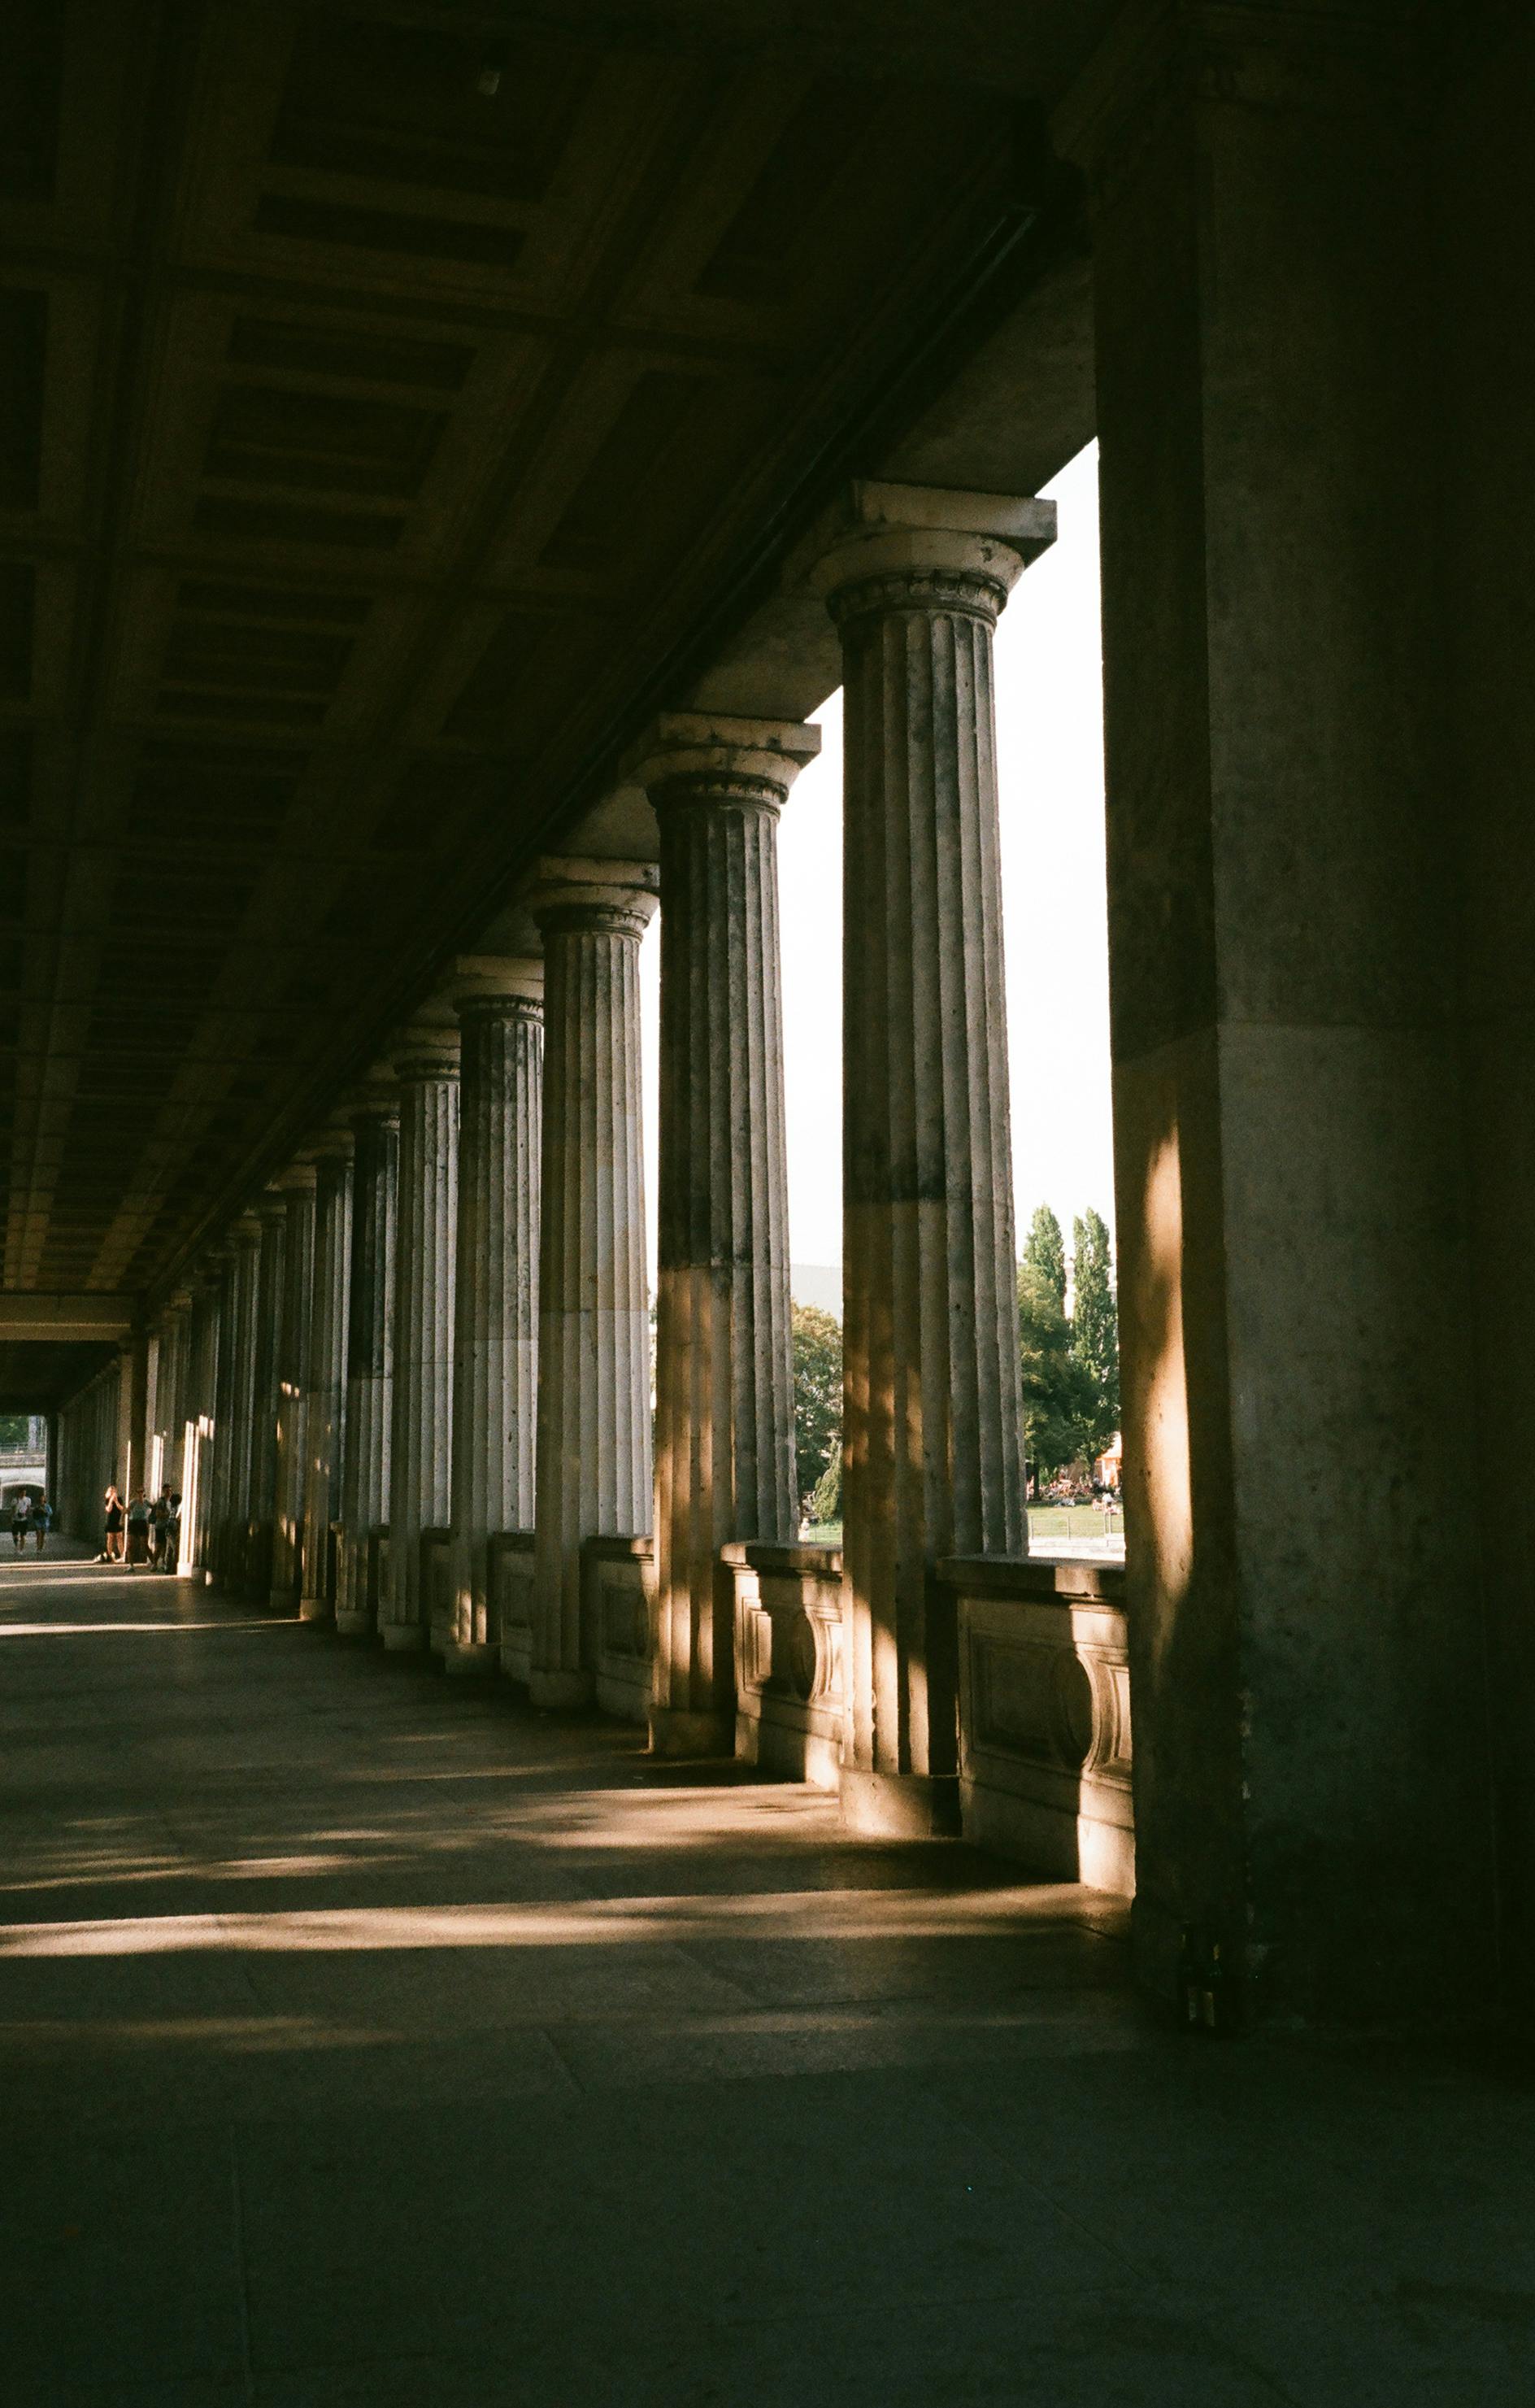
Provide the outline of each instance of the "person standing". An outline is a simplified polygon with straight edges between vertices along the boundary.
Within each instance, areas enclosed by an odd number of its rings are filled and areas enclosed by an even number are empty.
[[[150,1568],[154,1570],[164,1570],[165,1537],[170,1517],[169,1488],[163,1488],[149,1509],[149,1548]]]
[[[26,1534],[31,1526],[32,1499],[29,1492],[23,1490],[13,1500],[11,1515],[11,1531],[15,1552],[19,1555],[24,1551]]]
[[[178,1571],[182,1499],[180,1491],[166,1491],[168,1516],[163,1532],[162,1570],[174,1576]]]
[[[132,1494],[127,1510],[127,1568],[134,1569],[149,1565],[149,1505],[142,1491]]]
[[[36,1552],[39,1555],[44,1550],[45,1540],[51,1528],[54,1518],[54,1510],[49,1500],[45,1498],[40,1501],[33,1517]]]
[[[121,1494],[114,1485],[109,1485],[104,1495],[104,1547],[96,1560],[105,1563],[120,1562],[122,1558],[123,1545],[124,1513]]]

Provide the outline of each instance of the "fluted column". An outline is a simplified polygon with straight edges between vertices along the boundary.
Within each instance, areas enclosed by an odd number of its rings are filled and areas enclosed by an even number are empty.
[[[1054,508],[1030,500],[864,484],[854,491],[849,531],[822,571],[843,647],[845,709],[844,1197],[845,1346],[844,1550],[849,1704],[843,1774],[844,1817],[857,1829],[909,1832],[957,1828],[957,1635],[930,1575],[946,1555],[1026,1551],[991,662],[993,625],[1022,566],[1054,538]]]
[[[666,713],[642,746],[635,771],[653,801],[661,832],[661,1082],[655,1535],[658,1617],[649,1741],[658,1755],[734,1750],[733,1591],[719,1576],[719,1549],[729,1539],[792,1540],[797,1529],[776,848],[776,816],[801,767],[818,751],[819,732],[802,724]]]
[[[397,1651],[424,1647],[431,1638],[431,1607],[422,1578],[422,1532],[448,1525],[451,1502],[452,1322],[459,1105],[459,1033],[456,1025],[423,1021],[407,1031],[393,1060],[401,1098],[392,1407],[390,1477],[390,1577],[379,1614],[385,1646]]]
[[[648,1528],[653,1511],[637,968],[638,942],[655,908],[657,871],[647,863],[561,860],[549,862],[531,902],[546,944],[546,1033],[540,1265],[533,1628],[531,1694],[535,1703],[553,1709],[581,1706],[595,1693],[596,1635],[581,1628],[581,1542],[591,1534],[637,1535]]]
[[[257,1276],[249,1511],[249,1539],[242,1585],[252,1598],[265,1600],[271,1586],[277,1462],[278,1369],[281,1343],[287,1229],[287,1197],[278,1186],[265,1189],[256,1209],[261,1229]]]
[[[285,1197],[286,1226],[278,1351],[274,1372],[277,1397],[274,1464],[273,1537],[268,1603],[275,1612],[290,1612],[298,1602],[301,1581],[302,1539],[306,1471],[306,1434],[314,1263],[316,1173],[312,1161],[294,1163],[277,1182]]]
[[[221,1479],[222,1531],[215,1561],[216,1575],[222,1584],[237,1591],[245,1586],[249,1543],[260,1260],[262,1225],[255,1211],[247,1211],[235,1222],[229,1234],[233,1258],[228,1292],[230,1378],[227,1395],[227,1438]]]
[[[218,1343],[214,1370],[210,1428],[205,1452],[204,1479],[206,1496],[201,1568],[208,1584],[223,1584],[229,1553],[229,1524],[233,1488],[235,1399],[238,1252],[228,1237],[211,1259],[217,1277]]]
[[[191,1370],[188,1415],[191,1460],[183,1464],[184,1488],[180,1570],[208,1572],[214,1516],[217,1509],[216,1437],[225,1257],[216,1249],[204,1257],[192,1287],[192,1310],[190,1335]]]
[[[184,1290],[173,1297],[161,1315],[155,1388],[155,1427],[162,1445],[159,1488],[179,1489],[182,1485],[182,1459],[187,1388],[187,1340],[192,1298]]]
[[[306,1455],[300,1617],[306,1620],[324,1619],[334,1611],[329,1587],[330,1530],[339,1508],[345,1448],[345,1361],[348,1298],[353,1137],[348,1125],[339,1121],[330,1125],[311,1148],[316,1167],[315,1222],[305,1440]]]
[[[336,1626],[343,1635],[363,1636],[376,1630],[377,1540],[388,1520],[393,1373],[393,1326],[400,1108],[392,1075],[376,1080],[350,1115],[355,1140],[347,1379],[347,1443],[342,1494]]]
[[[543,963],[536,959],[475,958],[460,962],[451,990],[462,1033],[453,1379],[451,1585],[453,1620],[444,1662],[450,1672],[494,1669],[500,1634],[492,1626],[489,1584],[489,1541],[495,1532],[533,1527],[537,1340],[537,1262],[543,1063]]]

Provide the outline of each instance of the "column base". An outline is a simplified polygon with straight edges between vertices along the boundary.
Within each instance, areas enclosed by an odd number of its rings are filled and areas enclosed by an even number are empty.
[[[534,1668],[529,1676],[529,1691],[532,1703],[542,1711],[555,1713],[576,1713],[590,1710],[594,1700],[594,1675],[589,1672],[542,1670]]]
[[[348,1637],[368,1637],[373,1635],[375,1628],[375,1618],[370,1611],[338,1610],[335,1614],[335,1627],[338,1634]]]
[[[446,1658],[455,1644],[452,1622],[434,1618],[431,1625],[429,1642],[433,1652]]]
[[[648,1713],[649,1754],[668,1758],[734,1756],[733,1716],[724,1713],[692,1712],[651,1705]]]
[[[291,1588],[274,1588],[268,1593],[267,1601],[268,1611],[283,1614],[292,1614],[296,1609],[297,1601],[294,1591]]]
[[[500,1648],[496,1643],[459,1642],[448,1638],[443,1648],[444,1670],[451,1676],[494,1674],[500,1670]]]
[[[948,1838],[960,1836],[961,1821],[958,1776],[893,1776],[844,1766],[840,1775],[840,1809],[845,1829],[856,1836],[892,1839]]]
[[[298,1613],[301,1621],[309,1622],[331,1621],[334,1617],[333,1609],[329,1601],[322,1598],[306,1598],[299,1599]]]
[[[426,1633],[419,1625],[384,1622],[379,1625],[379,1633],[386,1651],[401,1653],[424,1651],[426,1643]]]

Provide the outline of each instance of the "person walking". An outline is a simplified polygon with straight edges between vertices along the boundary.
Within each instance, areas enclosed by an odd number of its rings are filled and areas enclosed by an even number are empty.
[[[127,1532],[126,1566],[134,1570],[148,1565],[149,1550],[149,1508],[148,1500],[142,1492],[135,1492],[130,1498],[126,1515]]]
[[[168,1516],[164,1528],[162,1569],[173,1576],[178,1571],[182,1498],[179,1491],[166,1491]]]
[[[32,1499],[29,1492],[23,1490],[13,1500],[11,1514],[11,1532],[15,1553],[19,1555],[24,1551],[26,1535],[31,1526]]]
[[[54,1509],[45,1497],[39,1502],[33,1518],[36,1552],[39,1555],[43,1552],[46,1538],[50,1530],[54,1520]]]
[[[122,1499],[115,1485],[109,1485],[104,1495],[104,1546],[96,1560],[105,1563],[120,1562],[122,1558],[124,1520]]]
[[[169,1492],[168,1487],[163,1489],[149,1509],[149,1547],[150,1569],[163,1570],[166,1531],[170,1517]]]

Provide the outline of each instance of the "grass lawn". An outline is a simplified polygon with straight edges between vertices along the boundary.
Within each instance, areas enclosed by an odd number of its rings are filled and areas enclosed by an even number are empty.
[[[1125,1529],[1122,1511],[1116,1509],[1107,1516],[1099,1506],[1030,1506],[1029,1522],[1031,1541],[1056,1543],[1073,1539],[1100,1539],[1109,1536],[1122,1537]]]
[[[1116,1508],[1107,1518],[1101,1508],[1094,1506],[1047,1506],[1029,1508],[1030,1537],[1034,1544],[1058,1545],[1074,1540],[1102,1539],[1107,1536],[1123,1537],[1124,1530],[1123,1512]],[[803,1543],[841,1546],[844,1534],[841,1521],[813,1526]]]

